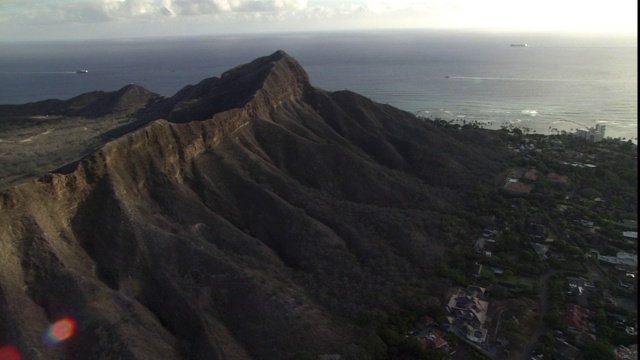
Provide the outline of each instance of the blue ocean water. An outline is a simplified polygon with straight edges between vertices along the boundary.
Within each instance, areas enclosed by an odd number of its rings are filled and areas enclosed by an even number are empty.
[[[162,39],[138,39],[34,43],[0,43],[0,104],[17,104],[53,98],[66,99],[93,90],[113,91],[133,82],[168,97],[185,86],[222,73],[237,65],[282,49],[297,59],[308,72],[313,85],[328,90],[351,90],[378,101],[427,117],[481,122],[491,129],[509,123],[547,134],[553,129],[570,131],[606,123],[608,137],[637,138],[637,36],[534,34],[482,34],[434,31],[357,32],[222,36]],[[527,47],[510,47],[511,43],[528,43]],[[75,74],[77,69],[89,69],[88,74]]]

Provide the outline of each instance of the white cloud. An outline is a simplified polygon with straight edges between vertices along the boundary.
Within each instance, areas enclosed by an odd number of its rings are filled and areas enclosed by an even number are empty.
[[[159,16],[167,16],[173,13],[170,0],[105,0],[85,1],[60,2],[38,9],[35,13],[37,18],[41,20],[47,19],[49,21],[91,23],[112,21],[120,19],[143,18],[153,18]]]
[[[262,12],[285,11],[293,11],[305,9],[307,5],[305,0],[212,0],[174,0],[173,5],[176,13],[183,15],[201,15],[214,13],[237,12]]]
[[[213,14],[238,13],[287,12],[298,12],[307,8],[307,0],[50,0],[46,1],[20,0],[1,0],[5,3],[0,5],[0,21],[11,19],[18,22],[27,22],[32,21],[93,23],[132,19],[155,19],[164,17],[208,15]]]
[[[459,29],[463,28],[508,30],[521,29],[591,29],[637,29],[637,2],[629,0],[609,0],[607,4],[574,0],[540,0],[533,2],[506,0],[0,0],[0,39],[37,38],[67,34],[71,37],[85,36],[110,37],[131,33],[142,34],[197,34],[245,32],[355,29],[422,28]]]

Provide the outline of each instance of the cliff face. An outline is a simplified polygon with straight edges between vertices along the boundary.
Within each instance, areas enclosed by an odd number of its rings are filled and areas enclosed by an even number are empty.
[[[433,282],[432,262],[448,244],[437,232],[442,220],[467,204],[465,191],[489,178],[501,157],[494,139],[485,133],[475,132],[472,147],[462,135],[444,133],[407,113],[348,92],[329,93],[312,87],[303,68],[285,52],[279,51],[182,90],[170,98],[159,98],[137,87],[124,91],[133,95],[103,98],[98,110],[137,112],[139,128],[110,142],[63,173],[55,173],[0,191],[0,344],[10,344],[26,359],[285,359],[305,353],[337,353],[359,336],[353,321],[375,308],[390,309],[412,306],[402,294],[424,293]],[[77,321],[75,336],[55,346],[43,341],[43,333],[53,321],[66,317]]]

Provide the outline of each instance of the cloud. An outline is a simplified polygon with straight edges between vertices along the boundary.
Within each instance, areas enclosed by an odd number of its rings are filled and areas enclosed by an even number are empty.
[[[0,39],[53,37],[68,33],[70,37],[109,37],[136,34],[193,34],[243,32],[355,29],[388,28],[409,28],[460,29],[464,28],[485,29],[602,29],[615,28],[620,29],[637,28],[637,3],[629,0],[610,0],[611,6],[604,6],[576,0],[542,0],[524,3],[511,0],[0,0]]]
[[[114,21],[120,19],[143,18],[152,18],[160,16],[171,16],[173,13],[170,0],[95,0],[91,1],[85,0],[83,1],[58,1],[45,7],[37,9],[32,9],[36,17],[47,18],[48,21],[90,23]]]
[[[216,13],[241,12],[255,12],[294,11],[306,9],[307,3],[305,0],[211,0],[174,0],[173,5],[176,12],[181,15],[202,15]]]
[[[205,16],[215,14],[256,14],[279,13],[288,14],[301,13],[308,9],[307,0],[0,0],[0,24],[8,22],[27,25],[33,23],[97,23],[136,19],[145,20],[155,20],[173,17]]]
[[[304,10],[307,6],[306,0],[82,0],[80,1],[57,1],[47,7],[40,7],[40,15],[52,16],[59,21],[86,22],[101,22],[135,18],[150,19],[161,17],[190,16],[230,13],[252,13],[297,11]]]

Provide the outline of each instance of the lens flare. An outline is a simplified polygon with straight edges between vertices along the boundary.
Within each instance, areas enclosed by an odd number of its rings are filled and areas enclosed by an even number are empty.
[[[21,360],[21,356],[19,352],[14,348],[11,346],[5,346],[0,348],[0,360]]]
[[[48,329],[46,335],[47,341],[52,344],[56,344],[69,338],[73,336],[75,332],[76,323],[72,318],[67,317],[60,320],[51,325]]]

